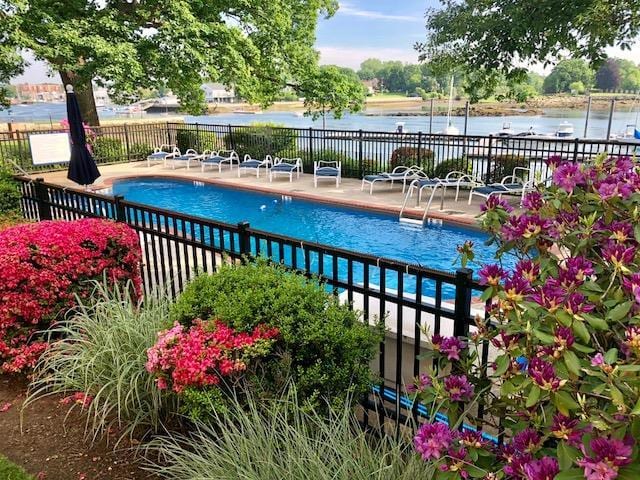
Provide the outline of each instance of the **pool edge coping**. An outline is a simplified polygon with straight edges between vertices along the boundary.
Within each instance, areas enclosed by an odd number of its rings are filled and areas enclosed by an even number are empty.
[[[246,190],[275,195],[280,195],[327,204],[353,208],[387,214],[399,215],[402,208],[393,206],[373,205],[357,200],[349,200],[331,197],[331,198],[306,192],[295,192],[273,188],[263,187],[259,185],[240,185],[235,182],[218,178],[196,179],[186,176],[175,174],[151,173],[153,174],[119,175],[110,177],[104,180],[101,186],[94,189],[98,191],[106,187],[111,187],[116,180],[129,180],[139,178],[158,178],[175,179],[192,182],[197,181],[202,183]],[[472,229],[478,231],[482,231],[474,219],[462,218],[453,218],[445,214],[429,213],[426,218]],[[404,210],[409,218],[421,220],[424,213],[422,210],[412,208]]]

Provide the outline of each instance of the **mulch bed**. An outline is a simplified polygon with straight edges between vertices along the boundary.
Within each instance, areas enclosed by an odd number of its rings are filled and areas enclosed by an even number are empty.
[[[48,397],[28,406],[23,413],[22,429],[20,422],[22,404],[25,398],[28,383],[26,377],[0,375],[0,453],[41,480],[159,480],[147,472],[143,471],[130,450],[125,450],[131,445],[126,445],[114,453],[112,445],[108,445],[104,439],[93,443],[85,437],[85,418],[78,407],[67,416],[70,406],[61,404],[61,397]]]

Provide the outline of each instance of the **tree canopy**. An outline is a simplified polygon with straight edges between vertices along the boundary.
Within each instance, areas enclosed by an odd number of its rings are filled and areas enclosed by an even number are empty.
[[[499,0],[464,0],[457,2],[443,0],[444,8],[429,11],[427,15],[428,40],[416,45],[422,59],[442,68],[464,65],[468,69],[477,73],[477,83],[486,85],[486,80],[498,71],[510,78],[523,78],[526,72],[523,65],[527,63],[541,63],[547,65],[568,54],[597,63],[605,59],[605,47],[616,45],[627,50],[640,32],[640,0],[589,0],[559,3],[555,0],[514,0],[507,2]]]
[[[595,83],[597,88],[604,90],[616,90],[620,88],[621,82],[621,74],[618,62],[614,59],[608,59],[602,63],[595,75]]]
[[[304,91],[315,84],[310,78],[322,72],[317,66],[318,54],[313,48],[317,21],[322,15],[331,16],[337,8],[336,0],[276,0],[253,2],[230,0],[101,0],[0,0],[0,81],[22,72],[24,65],[20,52],[29,49],[37,59],[46,61],[52,70],[59,73],[64,83],[74,85],[86,120],[95,125],[98,121],[92,90],[93,82],[107,87],[116,101],[134,101],[142,89],[168,88],[179,97],[183,109],[191,113],[201,112],[204,105],[204,94],[200,87],[205,81],[217,81],[233,87],[240,96],[252,102],[266,104],[275,99],[285,85],[290,85],[303,96],[316,97],[318,92]],[[327,81],[346,81],[341,75],[332,75]],[[329,100],[324,103],[328,109],[340,108]]]
[[[579,59],[571,59],[569,60],[563,60],[558,63],[544,80],[543,87],[545,93],[556,93],[571,92],[571,83],[581,82],[585,88],[589,89],[594,85],[594,73],[586,61]]]

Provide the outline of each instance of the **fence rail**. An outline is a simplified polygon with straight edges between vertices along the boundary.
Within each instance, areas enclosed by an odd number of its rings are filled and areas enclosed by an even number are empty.
[[[237,262],[243,259],[264,256],[293,270],[320,277],[338,298],[362,312],[362,320],[372,325],[384,318],[387,330],[386,338],[381,344],[372,369],[381,380],[365,404],[365,421],[377,424],[389,422],[399,429],[403,419],[420,414],[417,406],[401,395],[405,388],[427,365],[427,360],[417,359],[428,348],[425,327],[432,333],[465,336],[473,329],[475,314],[484,314],[484,305],[472,305],[472,296],[478,295],[482,287],[473,280],[471,269],[461,269],[453,273],[434,270],[420,266],[297,239],[256,229],[244,222],[234,225],[131,202],[120,196],[110,196],[65,188],[24,177],[18,177],[22,191],[22,208],[25,218],[34,221],[57,219],[104,218],[126,223],[138,233],[143,255],[142,273],[145,291],[167,286],[172,295],[177,295],[197,272],[213,272],[223,262]],[[481,357],[486,361],[489,355],[489,345],[485,345]]]
[[[314,160],[342,160],[343,177],[360,178],[365,175],[388,171],[398,165],[421,165],[430,176],[443,176],[455,170],[471,173],[487,182],[499,181],[516,167],[528,167],[542,177],[547,177],[545,160],[556,154],[573,161],[586,161],[603,152],[619,155],[634,155],[639,151],[640,143],[630,140],[622,141],[516,136],[508,137],[379,132],[375,131],[223,125],[219,124],[189,124],[168,122],[164,123],[95,127],[89,136],[93,151],[98,163],[110,163],[142,160],[156,147],[162,144],[175,144],[183,151],[190,147],[199,150],[235,149],[241,156],[248,155],[258,159],[268,155],[291,158],[301,157],[305,171],[311,174]],[[29,135],[50,131],[0,132],[0,162],[16,163],[24,170],[35,171],[53,168],[32,166],[29,145]]]

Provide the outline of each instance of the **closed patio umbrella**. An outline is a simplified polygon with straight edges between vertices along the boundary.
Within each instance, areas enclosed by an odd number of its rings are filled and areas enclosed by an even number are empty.
[[[67,102],[67,114],[69,125],[69,131],[71,138],[71,156],[68,171],[67,178],[81,185],[85,186],[93,183],[100,175],[100,173],[94,160],[87,147],[85,132],[78,102],[75,94],[71,85],[66,85],[67,92],[66,96]]]

